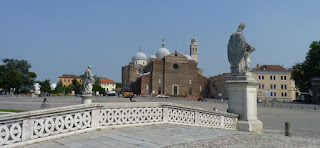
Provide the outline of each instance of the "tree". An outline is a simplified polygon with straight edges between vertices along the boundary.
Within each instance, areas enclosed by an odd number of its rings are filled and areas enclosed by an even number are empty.
[[[116,83],[116,88],[122,88],[122,83]]]
[[[50,82],[51,81],[47,79],[44,81],[39,83],[41,87],[40,88],[41,92],[50,93],[52,92],[51,88],[50,84],[51,86]]]
[[[74,80],[73,78],[72,83],[74,87],[75,94],[81,94],[82,90],[82,86],[75,78]]]
[[[9,92],[10,88],[14,88],[18,89],[22,86],[23,82],[22,76],[19,72],[11,70],[6,72],[5,71],[4,75],[1,75],[0,86],[1,87]]]
[[[36,79],[36,74],[33,72],[29,72],[29,70],[31,67],[31,65],[25,60],[7,59],[3,59],[3,63],[6,65],[1,65],[0,70],[1,71],[0,73],[2,76],[7,74],[5,73],[12,73],[12,71],[14,71],[20,74],[22,78],[22,84],[19,88],[15,88],[18,89],[22,92],[28,92],[33,89],[34,81],[35,77]],[[5,78],[1,77],[3,78],[0,77],[1,80],[3,85],[11,85],[9,84],[3,84],[6,83],[12,83],[6,80],[2,80]],[[9,79],[16,82],[20,80]],[[14,77],[17,78],[19,77]]]
[[[57,93],[64,93],[65,91],[65,87],[63,85],[61,79],[57,84],[57,85],[54,91],[52,92]]]
[[[100,86],[100,84],[96,83],[93,85],[92,91],[94,92],[99,91],[99,94],[105,94],[105,89]]]
[[[310,49],[306,56],[305,61],[301,63],[296,63],[292,68],[292,77],[295,81],[296,86],[300,89],[301,92],[308,92],[311,88],[311,78],[314,77],[320,76],[320,41],[314,41],[309,45]]]

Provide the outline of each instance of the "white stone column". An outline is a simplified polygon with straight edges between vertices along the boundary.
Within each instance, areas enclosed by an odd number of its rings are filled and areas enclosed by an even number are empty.
[[[244,76],[233,76],[228,80],[226,81],[229,100],[228,103],[228,110],[229,112],[239,114],[239,120],[237,126],[238,130],[242,131],[255,132],[260,133],[263,131],[263,127],[262,123],[257,117],[257,88],[258,84],[254,78],[253,79],[252,74],[253,73],[249,72]]]
[[[165,107],[163,109],[163,123],[168,123],[169,114],[168,109],[169,108]]]
[[[99,124],[100,118],[100,110],[98,109],[94,109],[96,110],[92,110],[91,121],[92,119],[91,123],[91,127],[98,127],[101,125]]]
[[[200,119],[200,115],[199,111],[195,111],[195,125],[199,125]]]
[[[25,119],[24,121],[23,119],[22,126],[22,141],[27,141],[33,139],[33,133],[34,127],[33,129],[34,123],[33,125],[34,121],[31,119]]]

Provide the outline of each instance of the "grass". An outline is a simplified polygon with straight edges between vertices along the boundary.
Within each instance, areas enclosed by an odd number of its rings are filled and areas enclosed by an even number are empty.
[[[23,110],[16,110],[4,109],[0,109],[0,112],[13,112],[17,113],[22,112],[26,112]]]

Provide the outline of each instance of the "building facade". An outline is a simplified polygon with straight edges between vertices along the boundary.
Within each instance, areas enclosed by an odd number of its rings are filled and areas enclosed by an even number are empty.
[[[227,90],[225,81],[231,76],[231,73],[223,73],[209,78],[209,82],[210,96],[209,96],[210,98],[221,99],[221,98],[226,99],[228,98]]]
[[[271,100],[276,99],[279,101],[291,101],[296,99],[299,93],[295,86],[294,82],[291,78],[291,71],[279,65],[256,65],[258,66],[252,69],[253,76],[259,84],[257,87],[257,98],[264,100]],[[209,86],[210,88],[210,95],[215,98],[219,97],[227,99],[228,97],[227,90],[225,82],[231,75],[231,73],[226,73],[215,76],[209,78],[210,82]]]
[[[174,96],[197,95],[201,95],[201,93],[204,89],[207,82],[206,77],[202,76],[202,70],[198,68],[198,47],[197,40],[194,36],[191,41],[190,50],[190,54],[186,54],[182,55],[176,51],[174,53],[170,53],[168,49],[166,49],[164,41],[162,43],[162,47],[157,51],[156,55],[151,55],[149,60],[146,55],[139,50],[133,57],[131,62],[127,65],[122,68],[122,79],[123,89],[128,91],[132,91],[137,94],[148,95],[153,95],[162,94]],[[196,60],[193,59],[194,56]]]
[[[81,77],[71,74],[63,74],[62,76],[58,77],[58,82],[61,82],[64,87],[68,86],[68,85],[72,84],[72,80],[74,80],[74,79],[78,81],[78,83],[82,84],[82,80]]]
[[[295,83],[293,79],[291,79],[291,71],[279,65],[257,65],[257,67],[253,68],[252,71],[253,75],[258,82],[259,84],[257,91],[257,97],[261,99],[271,100],[272,99],[276,99],[280,101],[284,100],[285,101],[289,101],[296,100],[297,95],[295,94],[298,93],[298,92],[295,86]]]
[[[116,82],[110,79],[105,78],[101,78],[99,79],[100,81],[100,86],[105,89],[106,92],[113,91],[117,90],[116,89]]]

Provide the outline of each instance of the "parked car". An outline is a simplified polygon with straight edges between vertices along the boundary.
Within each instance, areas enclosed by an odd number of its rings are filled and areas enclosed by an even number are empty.
[[[168,98],[170,97],[163,94],[160,94],[155,97],[157,98]]]
[[[199,101],[206,101],[206,99],[204,98],[199,97],[198,100]]]

